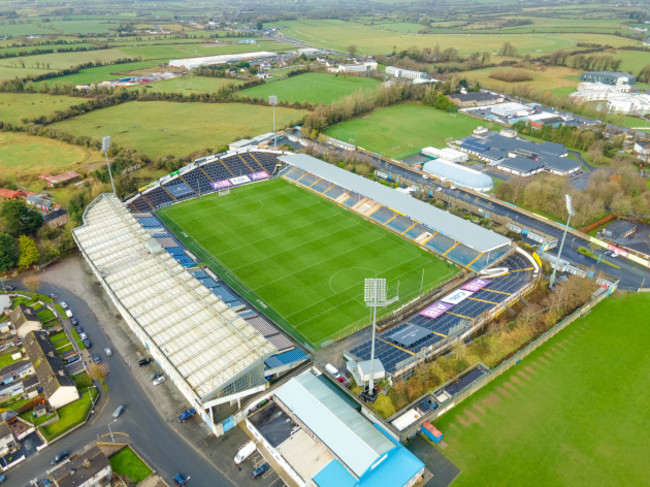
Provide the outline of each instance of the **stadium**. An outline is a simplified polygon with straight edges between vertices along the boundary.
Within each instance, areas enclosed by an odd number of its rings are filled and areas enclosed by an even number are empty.
[[[386,277],[390,289],[399,289],[399,300],[384,312],[386,327],[378,336],[376,356],[395,379],[407,375],[417,363],[437,355],[455,339],[466,337],[528,290],[538,274],[537,264],[506,238],[407,195],[310,156],[269,150],[237,151],[202,158],[154,182],[123,203],[113,195],[101,195],[85,210],[84,224],[73,232],[77,245],[131,329],[217,436],[223,434],[242,418],[232,416],[221,422],[216,407],[265,390],[268,378],[291,369],[309,358],[307,353],[343,338],[369,325],[368,311],[363,300],[363,279],[369,277]],[[370,342],[345,350],[344,357],[359,362],[369,359]],[[483,275],[496,265],[500,272]]]

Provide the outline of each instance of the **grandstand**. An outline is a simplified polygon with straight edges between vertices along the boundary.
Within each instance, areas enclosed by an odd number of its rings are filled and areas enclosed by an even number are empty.
[[[84,224],[73,230],[73,236],[84,257],[133,332],[185,397],[200,414],[216,436],[224,433],[222,424],[212,422],[213,407],[264,390],[266,386],[265,363],[278,349],[273,344],[201,282],[210,279],[209,274],[196,272],[194,276],[166,249],[172,249],[173,239],[160,228],[156,218],[141,216],[139,222],[114,195],[101,195],[86,208],[83,218]],[[152,232],[160,238],[151,238]]]
[[[420,361],[435,356],[448,347],[455,340],[469,335],[489,319],[497,314],[519,298],[533,283],[539,271],[537,264],[524,253],[519,251],[508,256],[501,264],[508,269],[508,274],[491,279],[482,278],[473,280],[412,315],[402,322],[378,335],[375,345],[375,355],[382,363],[387,373],[394,378],[408,373]],[[367,341],[345,352],[344,357],[359,362],[370,359],[371,342]]]
[[[126,201],[130,212],[151,212],[178,202],[216,192],[236,186],[268,178],[277,171],[277,156],[279,152],[258,150],[251,152],[232,152],[225,154],[208,156],[197,160],[146,187],[140,189],[136,195]]]
[[[408,196],[327,163],[303,154],[290,154],[277,157],[289,166],[280,172],[280,177],[320,194],[421,245],[425,248],[471,271],[479,271],[494,264],[514,251],[510,240],[465,220]]]

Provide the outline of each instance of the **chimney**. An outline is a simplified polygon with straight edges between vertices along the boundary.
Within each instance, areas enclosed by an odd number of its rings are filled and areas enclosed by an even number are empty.
[[[87,468],[89,468],[91,467],[91,463],[89,459],[87,457],[82,463],[83,466]]]

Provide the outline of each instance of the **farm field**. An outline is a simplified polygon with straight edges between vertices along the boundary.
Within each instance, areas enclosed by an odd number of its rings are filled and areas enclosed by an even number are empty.
[[[464,72],[460,75],[465,78],[471,83],[478,81],[482,87],[504,92],[511,92],[515,87],[523,85],[529,85],[533,91],[549,91],[554,94],[559,95],[567,95],[575,91],[579,82],[578,78],[581,72],[568,67],[545,67],[542,69],[532,69],[516,68],[517,71],[527,72],[533,79],[529,81],[508,82],[488,77],[495,70],[508,70],[508,68],[490,68]]]
[[[30,173],[39,174],[49,171],[63,172],[61,168],[82,163],[87,163],[96,158],[100,155],[88,149],[47,138],[29,135],[21,133],[2,132],[0,136],[0,175],[9,176],[15,174],[26,174]]]
[[[640,42],[606,34],[570,33],[545,34],[537,33],[467,32],[418,35],[388,30],[386,25],[372,26],[337,20],[299,20],[276,22],[272,27],[287,27],[280,32],[315,46],[346,51],[348,45],[355,44],[361,53],[370,54],[390,54],[394,49],[401,50],[415,46],[419,48],[439,46],[441,50],[452,47],[456,48],[461,55],[485,51],[494,53],[507,41],[517,47],[519,54],[542,55],[556,50],[574,47],[579,42],[606,44],[616,47],[624,45],[640,45]]]
[[[228,196],[211,195],[163,209],[158,214],[184,242],[238,290],[251,290],[245,293],[258,307],[285,326],[286,331],[316,347],[343,330],[367,325],[368,311],[363,301],[363,284],[366,277],[385,277],[390,291],[395,292],[399,279],[400,305],[419,295],[423,268],[424,272],[424,291],[428,290],[455,274],[457,270],[410,242],[313,193],[295,186],[281,178],[233,189]],[[219,271],[223,266],[237,278]],[[219,222],[215,224],[214,215],[219,215]]]
[[[272,131],[272,107],[234,103],[182,103],[155,101],[147,102],[135,101],[91,112],[75,118],[52,124],[51,127],[67,132],[94,137],[99,140],[106,135],[111,135],[113,142],[121,146],[134,148],[152,157],[170,155],[184,156],[198,150],[209,148],[215,150],[235,140]],[[303,110],[276,107],[276,121],[278,128],[299,122],[307,112]]]
[[[197,57],[239,53],[269,50],[267,51],[282,52],[294,48],[294,46],[266,40],[258,41],[254,44],[226,44],[222,42],[218,43],[211,39],[207,39],[203,42],[199,43],[173,43],[138,46],[129,46],[119,47],[119,50],[125,54],[125,57],[140,57],[145,60],[150,59],[162,60],[167,63],[170,59]]]
[[[222,87],[230,85],[241,85],[243,81],[231,78],[213,78],[189,75],[187,76],[179,77],[169,80],[153,83],[146,88],[148,92],[175,93],[181,93],[185,95],[205,93],[212,93],[216,92]],[[141,85],[139,89],[144,88]]]
[[[406,158],[419,152],[422,147],[430,146],[445,147],[447,137],[457,138],[467,136],[478,126],[486,123],[462,114],[451,114],[426,106],[413,103],[406,103],[390,107],[377,109],[368,115],[333,126],[327,130],[326,134],[342,141],[352,143],[378,153],[398,159]]]
[[[64,110],[70,107],[84,102],[85,100],[81,98],[42,94],[0,93],[0,121],[17,125],[22,124],[22,119],[31,119],[36,118],[42,115],[50,115],[59,110]]]
[[[612,485],[644,485],[650,473],[650,466],[647,461],[650,451],[646,436],[639,433],[650,428],[647,410],[647,398],[650,393],[650,362],[645,345],[650,339],[650,327],[644,325],[650,312],[650,296],[641,294],[616,294],[594,307],[588,315],[576,321],[508,371],[442,416],[434,423],[443,433],[447,447],[441,451],[462,470],[451,487],[483,485],[541,485],[569,486]]]
[[[378,85],[378,81],[370,78],[337,76],[323,73],[307,73],[272,82],[268,82],[239,92],[238,96],[248,96],[252,98],[266,98],[270,95],[276,95],[279,101],[292,103],[305,101],[315,104],[319,103],[330,104],[335,100],[358,90],[372,90]]]

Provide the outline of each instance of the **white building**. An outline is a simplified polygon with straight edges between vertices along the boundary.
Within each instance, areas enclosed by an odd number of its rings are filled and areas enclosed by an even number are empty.
[[[378,64],[375,62],[364,62],[366,63],[350,64],[342,64],[336,67],[328,69],[330,72],[341,73],[358,73],[369,72],[377,70]]]
[[[400,78],[411,79],[411,80],[427,78],[428,74],[424,72],[405,69],[393,66],[388,66],[385,71],[387,75],[388,74]]]
[[[229,54],[213,56],[170,60],[168,66],[189,70],[202,66],[233,63],[241,61],[247,61],[252,63],[259,62],[262,60],[275,58],[279,55],[275,52],[263,51],[252,52],[235,54]]]
[[[434,147],[429,146],[422,149],[421,153],[427,156],[432,157],[436,159],[440,158],[455,163],[466,162],[469,158],[468,154],[454,149],[448,148],[439,149]]]

